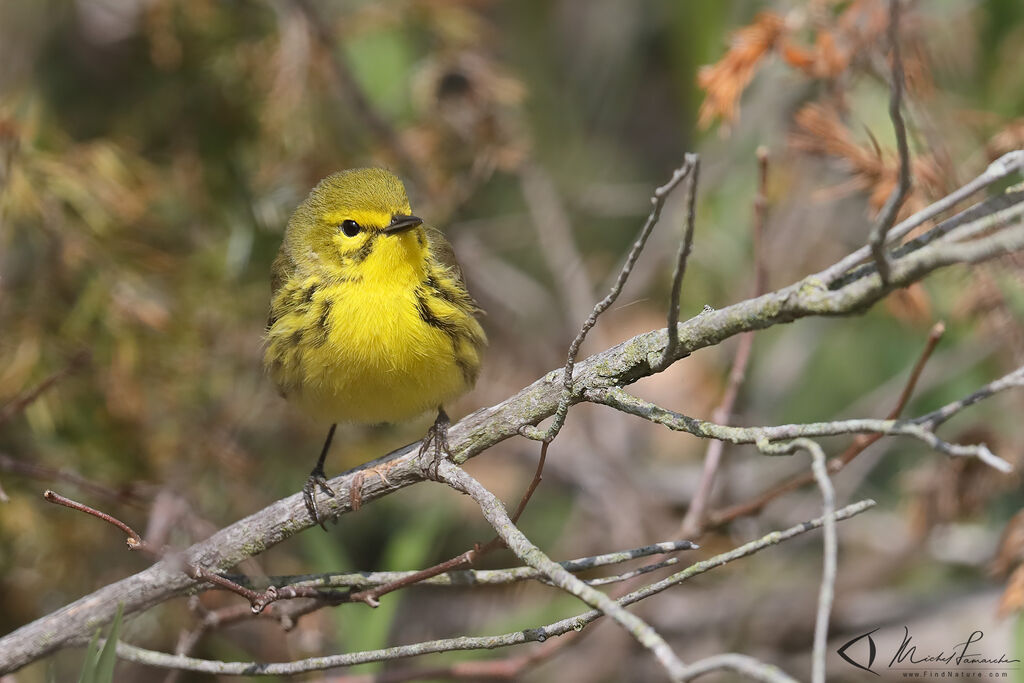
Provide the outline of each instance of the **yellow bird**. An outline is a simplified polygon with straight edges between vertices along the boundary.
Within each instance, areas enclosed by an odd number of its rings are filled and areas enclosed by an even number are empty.
[[[283,242],[272,268],[272,297],[266,335],[265,367],[283,395],[311,417],[331,424],[319,458],[302,490],[311,517],[322,526],[315,499],[317,487],[333,497],[323,467],[338,422],[371,424],[402,421],[436,408],[437,416],[421,452],[433,441],[436,459],[448,451],[446,435],[449,421],[442,405],[471,389],[477,378],[486,337],[475,316],[480,310],[466,287],[451,246],[442,235],[413,214],[402,181],[389,171],[373,168],[342,171],[323,179],[297,208],[288,223]]]

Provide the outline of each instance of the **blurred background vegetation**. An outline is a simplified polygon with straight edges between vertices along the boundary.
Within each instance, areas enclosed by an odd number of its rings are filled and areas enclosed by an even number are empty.
[[[48,486],[116,514],[159,541],[183,547],[301,487],[324,434],[281,401],[260,368],[271,264],[289,214],[317,179],[342,168],[385,164],[406,177],[415,211],[449,234],[482,308],[491,342],[479,387],[452,410],[455,417],[501,400],[561,363],[571,335],[609,284],[649,208],[649,196],[690,150],[704,157],[696,240],[682,299],[683,317],[745,298],[753,288],[751,229],[758,144],[771,154],[764,253],[770,287],[780,287],[861,245],[895,175],[894,141],[887,114],[886,9],[882,0],[771,2],[400,0],[390,3],[184,0],[12,0],[0,4],[0,403],[0,483],[10,500],[0,505],[0,632],[5,632],[146,565],[104,524],[46,504],[39,494]],[[907,413],[921,413],[964,394],[1024,361],[1024,293],[1021,264],[1008,259],[971,270],[955,269],[902,292],[857,320],[809,320],[759,333],[734,420],[745,425],[885,415],[936,320],[949,328]],[[876,496],[880,508],[844,525],[834,633],[921,617],[926,605],[971,627],[994,623],[1001,581],[987,573],[1003,527],[1021,505],[1020,481],[937,456],[915,443],[885,439],[837,479],[841,501]],[[1024,141],[1024,5],[1014,0],[909,3],[903,26],[916,183],[910,209],[940,196]],[[527,534],[558,559],[672,539],[696,485],[705,444],[597,407],[580,406],[551,450],[547,477],[522,522]],[[413,589],[387,597],[377,611],[353,604],[309,616],[284,637],[272,621],[246,623],[208,635],[193,653],[204,658],[283,660],[454,635],[522,629],[578,611],[574,600],[524,586],[503,590]],[[734,648],[806,670],[821,544],[809,537],[678,589],[642,610],[688,659]],[[328,535],[314,529],[259,557],[244,570],[272,574],[421,568],[491,537],[473,504],[438,485],[406,489],[345,518]],[[683,208],[675,197],[623,296],[591,336],[583,355],[662,325]],[[687,414],[707,418],[721,397],[736,343],[702,351],[637,386],[639,394]],[[529,675],[536,680],[635,680],[652,675],[651,662],[613,627],[604,627]],[[943,434],[985,441],[1004,458],[1024,463],[1020,397],[1005,394],[957,418]],[[764,459],[747,448],[728,448],[712,507],[748,499],[770,482],[807,467],[802,459]],[[703,556],[815,515],[818,494],[808,489],[701,539]],[[517,499],[532,473],[538,446],[521,438],[500,445],[468,466],[508,502]],[[327,466],[332,474],[419,438],[431,420],[402,426],[344,429]],[[130,641],[168,651],[195,620],[182,598],[125,624]],[[77,671],[82,653],[66,651],[17,675],[20,682],[63,680]],[[19,400],[54,372],[60,379],[31,403]],[[162,674],[123,666],[124,680],[158,680]],[[236,596],[209,593],[207,608],[237,602]],[[514,558],[496,552],[487,566],[505,566]],[[429,663],[496,655],[464,653]]]

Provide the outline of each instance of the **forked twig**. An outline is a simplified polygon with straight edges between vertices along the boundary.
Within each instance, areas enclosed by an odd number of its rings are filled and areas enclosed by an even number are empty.
[[[500,537],[496,536],[487,543],[477,546],[448,560],[383,585],[353,593],[347,598],[351,601],[359,601],[373,607],[379,606],[379,598],[386,594],[415,584],[445,573],[471,566],[477,559],[503,545]],[[522,497],[512,518],[513,523],[517,523],[541,480],[550,441],[542,441],[540,456],[533,479]]]
[[[576,360],[580,347],[601,314],[611,306],[617,299],[644,247],[650,234],[659,219],[666,200],[671,193],[692,171],[698,159],[697,155],[687,154],[682,166],[676,169],[668,182],[656,189],[651,199],[653,206],[616,279],[608,294],[596,304],[569,347],[566,363],[562,371],[562,392],[551,424],[546,431],[529,424],[521,426],[518,431],[522,435],[531,439],[549,442],[555,438],[563,426],[573,395],[573,377]]]
[[[587,585],[549,558],[516,527],[498,499],[467,472],[449,461],[442,461],[439,470],[440,479],[456,490],[468,494],[479,506],[484,516],[511,551],[519,558],[545,575],[553,585],[575,596],[588,605],[598,610],[617,623],[653,654],[656,659],[673,679],[677,679],[685,666],[661,635],[642,619],[624,609],[620,604],[601,592]]]
[[[697,537],[702,533],[706,510],[724,449],[724,442],[712,439],[706,450],[700,483],[681,524],[680,535],[684,537]],[[766,148],[760,146],[757,151],[758,167],[758,190],[754,203],[754,216],[752,237],[755,271],[754,296],[760,295],[766,286],[766,266],[762,247],[764,227],[767,208],[768,154]],[[729,422],[751,357],[754,333],[748,332],[740,336],[725,392],[719,405],[712,414],[712,420],[723,424]]]
[[[705,528],[718,528],[739,518],[757,514],[768,504],[785,494],[814,482],[814,475],[809,472],[804,472],[773,486],[751,500],[709,513]],[[916,361],[895,405],[884,419],[895,420],[900,416],[908,403],[924,368],[945,331],[944,323],[938,322],[931,329],[924,348]],[[883,437],[882,433],[858,434],[849,447],[828,462],[828,471],[833,474],[837,473],[871,445]]]
[[[70,358],[64,367],[54,372],[31,389],[0,407],[0,425],[2,425],[21,413],[44,393],[67,376],[88,364],[91,358],[91,353],[87,350],[81,350]]]
[[[696,214],[696,202],[700,168],[700,159],[697,154],[687,155],[687,159],[692,165],[688,185],[686,222],[683,236],[680,243],[673,275],[667,318],[667,326],[668,340],[665,350],[660,360],[655,366],[656,371],[665,370],[672,362],[673,352],[678,343],[678,325],[679,319],[681,287],[685,274],[689,256],[692,248]]]
[[[118,642],[118,656],[126,660],[153,666],[227,675],[288,675],[381,661],[390,661],[439,652],[499,648],[530,642],[547,642],[554,637],[580,631],[603,616],[600,610],[591,610],[580,614],[535,628],[517,630],[494,636],[468,636],[424,642],[375,650],[326,656],[280,663],[227,662],[180,656],[139,648],[123,642]],[[738,547],[692,565],[663,579],[633,591],[617,599],[617,604],[625,607],[658,594],[697,576],[734,561],[747,557],[823,526],[825,520],[819,517],[767,535]],[[875,506],[874,500],[864,500],[839,509],[832,518],[837,521],[846,520]],[[687,678],[698,675],[691,670],[698,662],[684,669]]]
[[[890,263],[885,250],[886,238],[909,191],[911,184],[909,150],[905,125],[902,115],[901,107],[904,84],[904,72],[900,49],[899,32],[900,0],[890,0],[890,16],[888,34],[892,52],[891,90],[889,112],[895,132],[899,156],[899,174],[898,183],[883,206],[876,224],[869,237],[869,243],[875,263],[883,282],[888,284],[890,277]]]
[[[269,605],[279,600],[301,598],[313,598],[330,601],[334,597],[312,588],[302,587],[286,587],[279,589],[272,586],[261,592],[254,591],[233,581],[199,566],[186,562],[178,556],[174,556],[175,561],[183,572],[194,580],[207,582],[241,596],[248,600],[253,614],[259,614]],[[130,550],[140,551],[156,560],[164,559],[172,554],[166,549],[157,548],[149,544],[128,524],[109,514],[60,495],[51,490],[46,490],[43,495],[46,500],[87,514],[113,525],[126,535],[126,542]]]
[[[585,395],[587,401],[605,405],[667,427],[672,430],[686,432],[702,438],[720,439],[736,444],[754,444],[764,453],[766,444],[794,439],[862,433],[874,433],[908,436],[916,439],[945,455],[957,457],[972,457],[1001,472],[1008,473],[1014,469],[1010,463],[996,455],[984,444],[952,444],[935,435],[935,430],[948,419],[969,406],[997,393],[1013,388],[1024,388],[1024,365],[985,385],[970,395],[917,418],[898,420],[854,419],[825,422],[746,427],[734,427],[697,419],[672,411],[634,396],[619,387],[588,390]]]
[[[1007,153],[988,165],[984,171],[973,179],[953,192],[922,209],[893,227],[888,233],[888,241],[893,242],[901,239],[917,227],[951,209],[980,191],[1024,169],[1024,150],[1017,150]],[[814,276],[825,283],[833,290],[848,284],[851,269],[872,257],[871,245],[866,245],[843,258]],[[975,206],[981,207],[984,202]]]

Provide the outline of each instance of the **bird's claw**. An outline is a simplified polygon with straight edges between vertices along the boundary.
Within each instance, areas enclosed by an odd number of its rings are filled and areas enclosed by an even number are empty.
[[[439,468],[441,461],[452,456],[447,436],[450,422],[444,411],[440,411],[436,420],[428,430],[419,451],[420,460],[433,446],[433,456],[424,468],[426,476],[434,480],[439,480]]]
[[[316,492],[317,488],[332,497],[336,495],[334,491],[327,483],[327,479],[325,474],[321,468],[315,468],[310,474],[303,487],[303,495],[306,508],[312,520],[327,531],[323,518],[321,518],[316,501]]]

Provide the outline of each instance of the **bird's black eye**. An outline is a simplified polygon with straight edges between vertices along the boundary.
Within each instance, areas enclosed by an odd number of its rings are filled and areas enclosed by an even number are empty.
[[[342,222],[340,227],[344,234],[349,237],[354,237],[361,231],[361,227],[355,220],[347,219]]]

